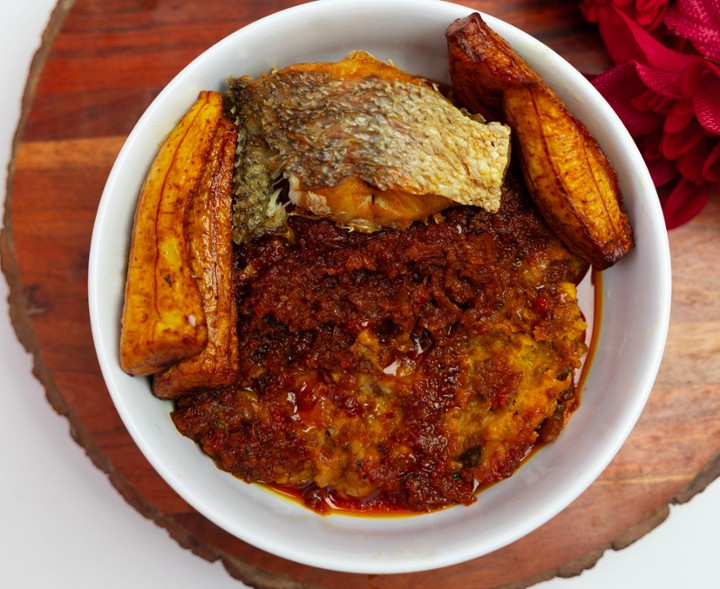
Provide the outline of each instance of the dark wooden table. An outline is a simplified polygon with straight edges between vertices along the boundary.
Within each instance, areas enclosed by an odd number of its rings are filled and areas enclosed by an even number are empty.
[[[224,36],[255,19],[298,2],[154,0],[60,0],[33,66],[14,152],[1,242],[2,264],[11,288],[11,315],[19,338],[34,355],[35,373],[46,388],[51,405],[70,420],[72,435],[137,511],[168,529],[173,538],[205,559],[222,559],[230,574],[258,588],[342,587],[351,588],[524,587],[556,575],[572,575],[593,564],[607,548],[622,548],[665,520],[671,503],[687,501],[720,473],[720,320],[718,259],[720,255],[720,204],[716,197],[699,219],[670,233],[674,276],[672,321],[665,359],[646,410],[621,452],[592,487],[560,515],[527,537],[484,558],[438,571],[398,576],[367,576],[335,573],[295,564],[262,552],[226,534],[194,511],[165,484],[135,447],[115,411],[101,377],[92,343],[87,306],[87,263],[93,219],[105,180],[126,135],[160,89],[188,62]],[[514,1],[468,1],[464,3],[499,17],[540,38],[585,73],[599,73],[609,65],[594,27],[582,21],[575,2],[538,0]]]

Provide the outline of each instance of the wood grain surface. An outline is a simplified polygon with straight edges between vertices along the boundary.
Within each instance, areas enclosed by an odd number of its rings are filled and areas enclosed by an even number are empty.
[[[106,178],[126,135],[160,89],[189,61],[229,33],[258,18],[298,2],[269,1],[167,0],[60,0],[33,66],[15,145],[1,238],[2,266],[11,287],[11,315],[19,338],[34,355],[35,375],[43,382],[51,405],[69,420],[73,436],[137,511],[168,529],[173,539],[205,559],[221,559],[230,574],[258,588],[383,588],[486,587],[521,588],[556,575],[573,575],[592,565],[607,548],[621,549],[664,520],[670,503],[687,501],[720,473],[720,308],[715,297],[720,288],[717,260],[720,256],[720,205],[715,197],[701,217],[670,233],[674,284],[672,321],[666,353],[654,391],[638,425],[617,457],[595,483],[566,510],[528,537],[483,558],[437,571],[397,576],[370,576],[334,573],[289,562],[254,548],[230,536],[195,512],[156,474],[132,442],[109,399],[94,352],[87,308],[87,262],[95,213]],[[587,74],[603,71],[609,65],[594,27],[582,21],[575,2],[487,0],[463,2],[516,25],[542,40]]]

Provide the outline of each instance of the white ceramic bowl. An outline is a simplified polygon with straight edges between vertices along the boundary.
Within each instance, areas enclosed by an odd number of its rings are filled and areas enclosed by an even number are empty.
[[[179,435],[169,417],[171,404],[152,397],[147,379],[128,377],[118,364],[119,327],[132,217],[141,183],[161,141],[203,89],[221,89],[228,74],[259,74],[273,67],[297,62],[340,59],[351,49],[366,49],[408,71],[448,82],[444,29],[452,22],[472,11],[459,5],[432,0],[321,0],[280,12],[245,27],[207,50],[187,67],[160,93],[131,132],[112,170],[99,207],[92,242],[89,270],[90,315],[98,357],[110,394],[130,434],[155,469],[188,503],[226,531],[270,553],[313,566],[358,573],[394,573],[424,570],[454,564],[492,552],[528,534],[566,507],[595,480],[620,448],[638,418],[653,385],[666,339],[670,302],[670,265],[666,232],[651,178],[626,129],[594,88],[563,59],[535,39],[509,25],[488,16],[486,20],[530,62],[594,133],[617,169],[638,245],[630,255],[604,274],[604,315],[596,355],[583,392],[582,404],[559,439],[536,454],[513,477],[481,493],[476,504],[413,517],[391,518],[332,516],[323,517],[256,485],[249,485],[218,470],[191,441]]]

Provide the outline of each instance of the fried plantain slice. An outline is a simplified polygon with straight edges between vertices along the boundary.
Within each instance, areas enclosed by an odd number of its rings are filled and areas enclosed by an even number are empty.
[[[188,393],[198,388],[217,387],[234,383],[239,369],[239,351],[236,324],[237,316],[232,275],[233,256],[231,214],[235,149],[237,142],[237,129],[228,119],[222,118],[216,133],[206,168],[193,197],[187,216],[186,229],[191,255],[191,266],[199,288],[206,319],[208,336],[207,345],[198,355],[185,359],[153,377],[153,393],[162,398],[174,398]]]
[[[222,113],[222,97],[219,93],[203,91],[190,109],[168,136],[151,167],[138,199],[133,227],[121,327],[120,360],[122,369],[133,375],[147,375],[155,373],[180,360],[197,354],[206,347],[208,336],[203,304],[189,261],[190,255],[185,234],[185,218],[191,198],[203,173]]]
[[[523,174],[533,199],[548,223],[572,251],[599,270],[611,267],[633,247],[632,230],[623,206],[622,197],[615,172],[597,142],[582,123],[573,116],[559,97],[513,49],[508,43],[488,27],[479,14],[475,13],[453,23],[447,30],[450,72],[454,94],[463,106],[490,118],[500,118],[511,127]]]

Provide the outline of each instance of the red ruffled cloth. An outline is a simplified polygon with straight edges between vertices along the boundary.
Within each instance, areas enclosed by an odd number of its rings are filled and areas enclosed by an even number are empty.
[[[672,228],[687,222],[704,208],[712,190],[720,188],[720,66],[716,61],[720,52],[720,0],[681,0],[674,2],[655,0],[585,0],[580,7],[588,20],[598,23],[600,34],[616,66],[593,79],[593,83],[613,107],[636,141],[660,194],[667,227]],[[688,40],[698,53],[687,47]],[[675,48],[686,45],[686,52]]]
[[[698,52],[714,62],[720,62],[720,2],[716,1],[679,0],[676,5],[670,8],[664,20],[665,25],[675,34],[689,40]]]
[[[606,4],[611,4],[621,11],[627,14],[631,19],[639,24],[643,28],[650,31],[656,28],[662,24],[668,8],[669,0],[585,0],[581,3],[580,8],[584,16],[588,21],[597,23],[600,19],[599,12],[601,7]]]

